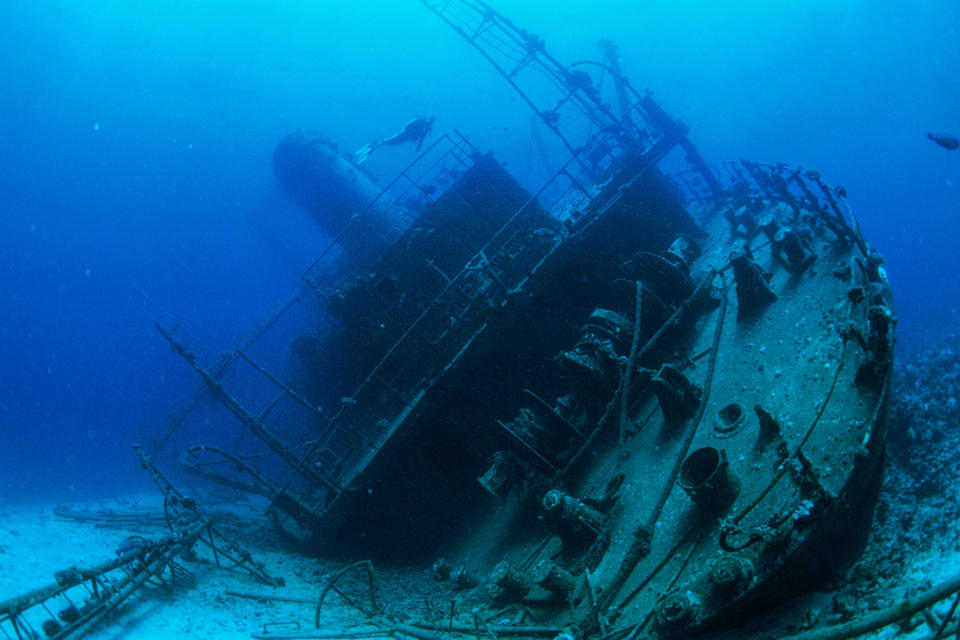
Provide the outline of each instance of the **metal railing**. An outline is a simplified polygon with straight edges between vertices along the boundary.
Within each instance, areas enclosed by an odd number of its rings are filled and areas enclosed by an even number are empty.
[[[628,150],[644,152],[658,142],[676,124],[647,95],[641,95],[618,73],[618,81],[630,103],[629,112],[618,116],[604,100],[590,75],[577,67],[586,64],[598,65],[611,73],[616,72],[602,63],[582,62],[567,66],[562,64],[547,51],[543,40],[536,35],[517,26],[482,0],[420,0],[423,4],[475,48],[519,95],[535,114],[587,171],[600,175],[614,159]]]
[[[363,222],[375,211],[398,210],[399,217],[407,217],[410,209],[421,209],[436,200],[463,173],[472,167],[478,150],[459,131],[452,134],[443,134],[434,141],[396,176],[361,210],[352,215],[350,221],[331,238],[329,242],[301,276],[302,281],[323,299],[338,287],[346,276],[338,278],[332,275],[327,259],[338,245],[338,241],[358,224]]]
[[[755,197],[783,200],[796,209],[805,208],[824,216],[829,222],[838,224],[858,243],[863,242],[859,226],[846,199],[846,190],[841,186],[830,186],[822,180],[819,172],[782,164],[768,164],[742,160],[726,161],[712,168],[712,172],[716,177],[723,193],[729,196],[739,193]],[[670,175],[689,203],[710,199],[715,195],[700,173],[692,170]]]

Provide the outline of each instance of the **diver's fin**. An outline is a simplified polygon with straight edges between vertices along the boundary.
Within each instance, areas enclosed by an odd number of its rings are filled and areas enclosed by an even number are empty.
[[[354,155],[354,159],[357,164],[361,164],[365,162],[376,147],[379,146],[379,141],[375,140],[358,150]]]

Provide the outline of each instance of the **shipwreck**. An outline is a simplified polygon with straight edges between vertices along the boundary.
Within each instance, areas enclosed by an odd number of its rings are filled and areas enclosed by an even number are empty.
[[[564,65],[549,54],[543,41],[477,0],[422,2],[477,50],[520,95],[567,157],[558,170],[533,192],[457,131],[436,137],[406,169],[383,186],[321,134],[300,130],[279,142],[272,163],[280,184],[332,238],[295,291],[242,345],[220,357],[204,357],[178,324],[158,322],[157,328],[204,383],[197,395],[171,416],[149,447],[155,453],[187,432],[191,417],[210,395],[220,403],[219,441],[209,435],[184,450],[180,462],[193,475],[268,497],[267,515],[293,539],[316,553],[422,566],[479,599],[481,610],[521,602],[539,624],[561,638],[669,637],[736,623],[751,612],[807,588],[857,552],[857,534],[867,531],[882,467],[896,317],[882,259],[865,241],[839,187],[828,186],[816,171],[740,160],[710,167],[690,141],[688,128],[622,77],[612,44],[604,61]],[[614,80],[612,98],[601,92],[591,73],[600,69]],[[279,343],[271,334],[300,322],[298,338]]]

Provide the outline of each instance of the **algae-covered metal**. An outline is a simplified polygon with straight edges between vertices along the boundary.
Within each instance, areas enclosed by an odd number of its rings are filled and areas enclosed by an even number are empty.
[[[557,610],[555,624],[572,624],[580,634],[607,634],[613,629],[660,635],[743,620],[744,614],[798,592],[837,568],[857,531],[867,526],[883,448],[892,341],[891,295],[878,257],[831,212],[794,198],[789,191],[767,194],[744,183],[739,196],[705,200],[689,208],[705,234],[685,243],[687,259],[667,246],[658,254],[643,252],[622,263],[620,305],[600,298],[575,344],[559,352],[554,362],[569,373],[548,400],[529,401],[505,427],[521,445],[501,452],[483,478],[485,486],[504,498],[482,529],[459,549],[459,559],[489,568],[500,598],[572,602],[575,611]],[[807,176],[750,165],[753,169],[795,184]]]
[[[270,512],[280,526],[321,553],[433,566],[438,579],[453,581],[477,613],[520,604],[545,629],[563,638],[668,636],[737,623],[750,612],[808,587],[856,550],[857,534],[868,527],[884,448],[894,326],[891,295],[880,257],[868,247],[845,204],[842,189],[826,186],[815,172],[741,161],[709,169],[687,136],[687,129],[616,73],[620,115],[607,106],[588,73],[550,57],[540,40],[478,1],[424,2],[486,56],[571,153],[569,160],[534,194],[527,191],[491,156],[481,154],[461,135],[442,136],[390,184],[356,211],[337,208],[369,191],[369,181],[331,146],[299,133],[282,141],[273,160],[283,186],[337,238],[304,278],[316,325],[291,342],[293,378],[272,374],[245,348],[207,366],[167,327],[160,330],[241,425],[227,442],[191,447],[183,462],[188,471],[270,497]],[[272,389],[261,404],[246,402],[229,375],[242,368]],[[547,80],[534,90],[524,84],[528,72]],[[334,166],[335,182],[314,172]],[[284,405],[300,418],[278,418]],[[326,189],[345,190],[324,201]]]

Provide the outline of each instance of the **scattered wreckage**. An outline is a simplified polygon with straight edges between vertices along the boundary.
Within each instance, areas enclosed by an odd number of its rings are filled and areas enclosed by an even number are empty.
[[[0,603],[0,632],[6,638],[21,640],[78,638],[88,633],[114,614],[123,603],[150,587],[172,591],[175,587],[194,585],[194,575],[182,564],[182,560],[197,561],[196,546],[206,546],[216,567],[230,571],[243,571],[262,584],[281,587],[283,579],[269,575],[250,553],[223,535],[199,509],[195,501],[174,488],[141,447],[135,447],[143,468],[148,472],[164,496],[164,519],[170,534],[161,538],[130,536],[120,542],[112,559],[84,568],[73,566],[57,572],[53,583]],[[117,513],[93,518],[102,522],[104,518],[116,525],[130,524],[134,516],[137,523],[152,522],[144,513],[125,514]],[[86,519],[92,515],[63,509],[60,516]]]

